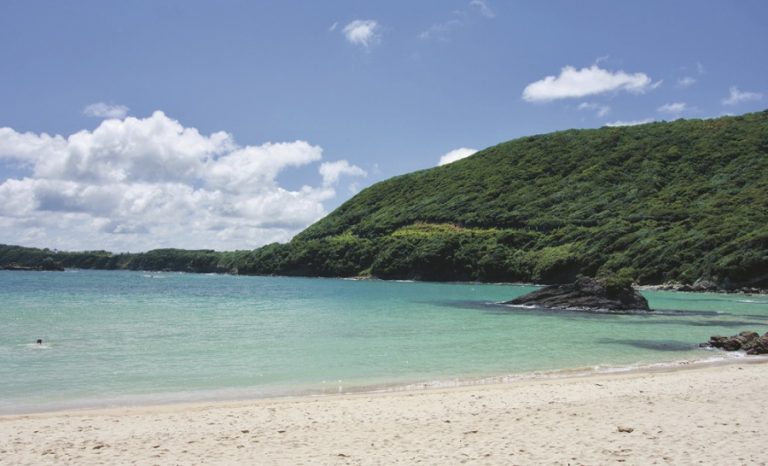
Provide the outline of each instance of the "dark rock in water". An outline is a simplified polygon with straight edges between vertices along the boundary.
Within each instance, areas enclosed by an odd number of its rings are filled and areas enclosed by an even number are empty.
[[[751,355],[768,354],[768,332],[761,337],[757,332],[745,331],[729,337],[725,336],[712,336],[708,342],[699,345],[703,347],[709,347],[722,349],[726,351],[735,351],[742,350]]]
[[[579,278],[575,283],[548,286],[510,301],[503,304],[538,306],[553,309],[567,309],[605,311],[610,312],[651,311],[646,299],[629,284],[616,284],[592,278]]]

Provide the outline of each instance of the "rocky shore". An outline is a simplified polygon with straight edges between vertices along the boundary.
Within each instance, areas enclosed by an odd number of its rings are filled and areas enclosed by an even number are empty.
[[[675,282],[668,282],[658,285],[646,285],[639,287],[642,289],[664,291],[702,292],[732,293],[753,294],[768,294],[768,289],[759,287],[741,286],[736,287],[723,285],[707,279],[697,279],[694,283],[690,284]]]
[[[762,336],[753,331],[743,331],[737,335],[729,336],[712,336],[709,341],[700,345],[702,347],[709,347],[721,349],[727,351],[744,351],[750,355],[768,354],[768,333]]]

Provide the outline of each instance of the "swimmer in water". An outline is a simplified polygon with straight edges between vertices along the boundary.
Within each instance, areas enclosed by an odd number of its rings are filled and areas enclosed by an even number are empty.
[[[38,345],[42,345],[43,341],[42,339],[37,339],[36,342]]]

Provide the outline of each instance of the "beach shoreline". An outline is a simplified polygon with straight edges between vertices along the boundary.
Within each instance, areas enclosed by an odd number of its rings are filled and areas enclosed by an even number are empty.
[[[106,397],[45,402],[0,409],[0,417],[32,415],[53,415],[59,413],[75,413],[117,409],[151,409],[169,406],[193,406],[238,403],[252,403],[257,401],[284,400],[309,398],[340,397],[351,395],[378,395],[382,394],[418,392],[445,389],[459,389],[471,387],[500,386],[522,382],[541,382],[596,377],[603,375],[666,372],[739,364],[768,364],[768,355],[747,356],[743,351],[727,352],[720,350],[701,350],[710,353],[696,358],[679,359],[623,365],[599,364],[594,366],[572,367],[556,369],[527,371],[515,373],[471,375],[358,385],[332,381],[322,388],[286,388],[270,391],[255,387],[228,388],[224,387],[210,390],[132,394],[117,394],[112,397]]]
[[[764,464],[764,438],[758,421],[768,415],[768,393],[763,389],[768,370],[765,358],[742,358],[721,364],[699,365],[553,378],[530,378],[505,383],[361,393],[90,409],[0,416],[0,456],[6,464],[70,463],[74,464],[115,463],[161,464],[190,463],[222,464],[243,463],[276,464],[379,464],[396,462],[500,464],[602,464],[619,461],[625,464],[689,464],[723,462],[731,464]]]

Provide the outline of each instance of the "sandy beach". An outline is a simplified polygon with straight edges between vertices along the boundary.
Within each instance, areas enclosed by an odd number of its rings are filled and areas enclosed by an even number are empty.
[[[0,464],[496,464],[675,464],[768,464],[768,437],[761,422],[768,417],[768,364],[744,360],[731,364],[660,372],[643,372],[549,380],[541,379],[504,384],[388,393],[276,399],[245,402],[173,405],[61,412],[0,417]]]

